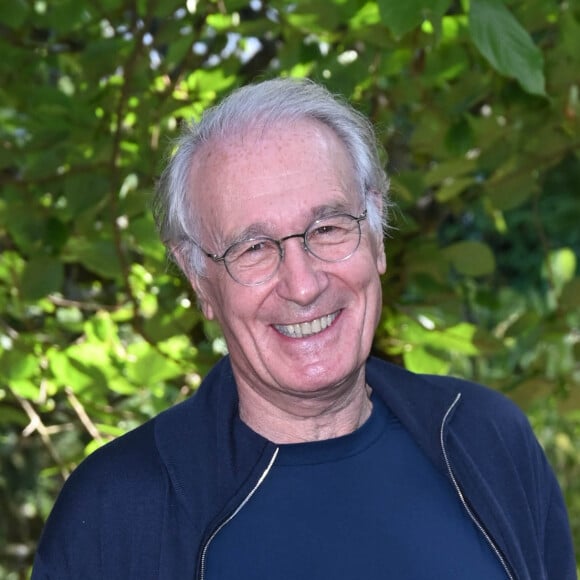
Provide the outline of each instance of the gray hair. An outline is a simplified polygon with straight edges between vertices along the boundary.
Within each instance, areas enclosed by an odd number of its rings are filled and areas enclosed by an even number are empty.
[[[195,207],[197,184],[190,179],[192,161],[197,152],[211,140],[220,139],[226,140],[242,135],[251,128],[266,128],[276,123],[292,123],[302,120],[314,119],[332,129],[344,145],[352,161],[357,185],[362,199],[367,201],[368,221],[371,229],[380,240],[388,224],[388,179],[381,161],[382,149],[376,138],[370,121],[340,97],[335,97],[325,88],[311,80],[286,78],[265,81],[243,87],[235,91],[219,104],[205,111],[198,123],[189,123],[175,143],[174,152],[160,178],[153,204],[154,215],[160,235],[171,256],[179,258],[178,262],[186,275],[200,275],[204,273],[205,255],[191,240],[199,241],[199,223]]]

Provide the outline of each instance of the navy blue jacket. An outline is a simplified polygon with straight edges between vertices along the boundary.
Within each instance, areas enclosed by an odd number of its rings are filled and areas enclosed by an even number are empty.
[[[236,387],[228,357],[214,367],[194,397],[164,412],[142,426],[93,453],[73,473],[65,485],[47,522],[36,556],[32,580],[93,580],[201,579],[203,575],[203,552],[212,535],[250,494],[274,457],[276,445],[240,425]],[[514,580],[573,580],[577,576],[566,511],[557,482],[523,414],[503,396],[487,388],[454,378],[416,375],[378,359],[368,359],[366,381],[398,417],[437,468],[451,479],[465,508],[481,528]]]

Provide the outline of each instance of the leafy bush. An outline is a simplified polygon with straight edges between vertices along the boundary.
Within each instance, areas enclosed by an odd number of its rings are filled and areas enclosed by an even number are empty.
[[[225,348],[218,328],[203,321],[189,287],[167,265],[147,205],[167,147],[180,126],[235,87],[259,78],[277,75],[311,76],[348,98],[374,121],[387,148],[395,204],[392,235],[386,241],[389,269],[384,281],[384,315],[374,346],[381,355],[419,371],[461,374],[505,391],[526,410],[557,471],[567,497],[577,547],[580,543],[580,369],[579,365],[580,285],[577,262],[580,251],[578,184],[580,180],[577,57],[580,52],[580,9],[571,2],[471,0],[459,1],[272,0],[136,0],[18,0],[0,3],[0,307],[3,314],[0,329],[0,576],[25,578],[42,524],[66,475],[85,454],[190,394]]]

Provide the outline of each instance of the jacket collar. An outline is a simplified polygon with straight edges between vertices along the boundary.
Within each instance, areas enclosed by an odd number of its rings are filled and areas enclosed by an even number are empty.
[[[212,521],[232,499],[235,503],[237,495],[244,492],[244,483],[253,479],[251,475],[270,457],[275,446],[248,428],[238,418],[238,397],[229,357],[225,357],[213,367],[194,396],[160,414],[155,420],[155,436],[157,448],[168,473],[173,489],[192,520],[197,523]],[[192,502],[192,498],[203,498],[203,501]]]
[[[367,362],[366,369],[367,382],[397,417],[433,463],[446,472],[445,462],[442,451],[434,442],[439,441],[444,418],[460,393],[459,384],[454,382],[448,382],[444,384],[431,382],[428,376],[415,374],[400,367],[372,356]]]
[[[200,513],[191,513],[191,497],[205,497],[203,510],[215,514],[224,505],[224,501],[237,496],[252,473],[267,463],[276,446],[246,427],[238,417],[238,396],[229,357],[223,357],[206,377],[195,396],[159,415],[155,421],[156,444],[174,487],[192,518],[200,522]],[[425,378],[371,356],[366,365],[367,381],[408,430],[434,463],[443,467],[442,453],[432,442],[438,441],[442,419],[458,393],[457,387],[435,385]]]

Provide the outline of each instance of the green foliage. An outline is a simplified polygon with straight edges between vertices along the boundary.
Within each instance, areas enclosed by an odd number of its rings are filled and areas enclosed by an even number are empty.
[[[496,70],[504,75],[516,78],[524,90],[532,94],[545,95],[545,81],[543,73],[543,58],[541,50],[536,46],[530,36],[500,0],[472,0],[469,17],[470,29],[472,40],[479,50]]]
[[[182,122],[194,118],[236,86],[271,75],[310,76],[347,97],[374,121],[388,151],[394,201],[393,230],[386,242],[389,270],[384,282],[384,315],[375,344],[377,352],[416,371],[456,373],[502,390],[523,406],[555,466],[568,500],[577,546],[580,542],[580,367],[578,363],[580,316],[579,92],[580,12],[573,2],[545,0],[398,1],[160,0],[15,0],[0,3],[0,491],[0,577],[25,578],[42,524],[66,475],[87,453],[192,393],[225,346],[217,328],[202,319],[188,284],[168,268],[147,206],[168,145]]]

